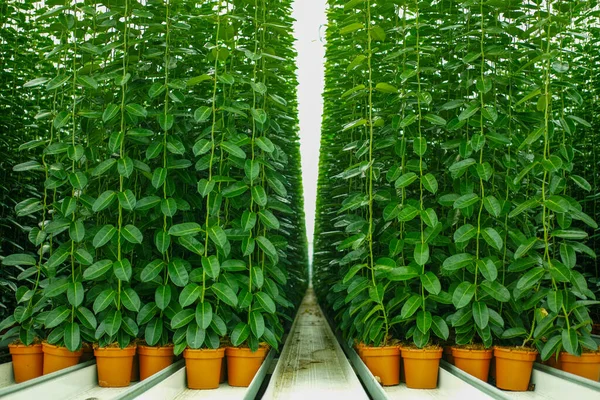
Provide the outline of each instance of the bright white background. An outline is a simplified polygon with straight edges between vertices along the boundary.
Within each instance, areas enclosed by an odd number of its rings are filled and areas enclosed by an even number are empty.
[[[321,123],[323,107],[322,94],[324,86],[324,60],[325,52],[324,48],[326,17],[326,0],[295,0],[293,7],[293,17],[297,20],[294,26],[296,41],[299,86],[298,90],[299,102],[300,137],[301,144],[302,172],[304,190],[307,233],[310,254],[312,260],[312,246],[314,226],[319,153]]]

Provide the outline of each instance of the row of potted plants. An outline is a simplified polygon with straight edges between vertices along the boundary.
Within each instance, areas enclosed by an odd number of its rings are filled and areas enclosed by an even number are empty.
[[[56,67],[52,75],[33,77],[15,94],[51,99],[51,109],[31,110],[49,133],[22,147],[32,159],[13,169],[44,175],[39,195],[23,200],[16,207],[17,215],[26,221],[31,251],[7,255],[1,260],[5,268],[20,268],[17,307],[0,325],[16,343],[10,345],[17,382],[78,363],[84,345],[93,345],[100,386],[128,386],[137,350],[142,378],[170,364],[177,355],[185,356],[190,388],[218,387],[221,361],[227,353],[230,385],[248,385],[270,347],[276,350],[306,287],[306,249],[297,129],[294,56],[291,33],[290,2],[280,3],[273,13],[271,1],[239,2],[216,0],[194,4],[172,0],[145,2],[127,0],[113,4],[98,1],[82,3],[43,1],[25,16],[57,42],[55,49],[39,49]],[[39,363],[43,354],[43,368],[19,370],[19,361],[31,352]],[[234,378],[237,370],[245,371],[246,377]],[[208,369],[217,373],[210,379]]]
[[[597,169],[588,170],[583,159],[591,152],[577,141],[595,128],[584,108],[592,103],[595,87],[583,75],[595,37],[581,21],[593,20],[594,5],[579,3],[575,8],[557,0],[528,4],[477,0],[444,4],[413,1],[385,2],[367,1],[334,2],[329,15],[324,119],[315,240],[315,285],[320,298],[348,343],[358,342],[362,358],[384,385],[398,384],[401,357],[408,387],[435,388],[444,345],[450,345],[458,366],[476,374],[463,364],[467,358],[484,365],[477,375],[486,380],[490,361],[495,357],[495,385],[506,390],[527,390],[532,366],[538,354],[544,362],[552,357],[571,358],[591,367],[587,377],[600,380],[600,352],[592,335],[591,307],[599,304],[585,276],[586,265],[593,265],[597,253],[584,242],[599,227],[585,197],[595,191]],[[569,39],[575,35],[586,36],[580,42]]]

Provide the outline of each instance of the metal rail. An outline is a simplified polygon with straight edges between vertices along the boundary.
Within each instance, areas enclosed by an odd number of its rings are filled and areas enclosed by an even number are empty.
[[[254,400],[266,376],[275,355],[275,351],[271,350],[251,383],[249,387],[232,387],[226,384],[221,384],[219,388],[214,390],[192,390],[187,388],[185,364],[183,360],[171,366],[172,372],[164,370],[141,382],[133,388],[117,396],[114,400],[131,400],[135,399],[144,400],[183,400],[200,399],[223,400]]]

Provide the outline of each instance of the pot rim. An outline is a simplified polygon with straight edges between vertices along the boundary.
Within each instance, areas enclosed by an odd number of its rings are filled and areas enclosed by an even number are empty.
[[[225,348],[222,347],[217,349],[196,349],[186,348],[183,353],[183,357],[187,359],[219,359],[225,357]]]
[[[135,356],[137,348],[137,344],[131,344],[123,349],[116,347],[100,347],[94,348],[94,354],[97,358],[99,356],[102,357],[113,358],[124,357],[128,357]]]
[[[566,362],[569,363],[595,364],[600,363],[600,352],[594,353],[584,353],[580,356],[576,356],[571,354],[567,352],[562,351],[559,357],[559,361],[562,363]]]
[[[432,360],[441,359],[443,355],[443,348],[435,349],[429,349],[407,348],[401,348],[402,359],[428,359]]]
[[[154,356],[159,357],[157,356],[169,357],[174,355],[174,345],[161,346],[157,346],[139,345],[137,347],[137,354],[142,355]]]
[[[250,348],[244,347],[233,347],[229,346],[225,348],[225,354],[228,356],[237,357],[254,358],[263,357],[268,353],[268,348],[261,346],[256,352],[252,352]]]
[[[43,354],[42,343],[38,343],[30,345],[18,344],[9,344],[8,346],[10,354]]]
[[[47,343],[48,342],[42,342],[42,349],[45,354],[49,354],[57,356],[66,357],[80,357],[83,353],[82,348],[76,351],[72,351],[68,350],[65,346],[59,346]]]

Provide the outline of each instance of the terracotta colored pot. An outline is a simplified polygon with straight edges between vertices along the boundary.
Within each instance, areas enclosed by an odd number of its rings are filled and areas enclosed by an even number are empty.
[[[221,369],[219,383],[225,383],[227,380],[227,360],[224,356],[221,363]]]
[[[185,349],[183,354],[185,359],[186,365],[187,385],[189,389],[215,389],[219,387],[225,349],[221,348],[216,350],[208,349]]]
[[[538,352],[532,349],[518,350],[514,348],[509,348],[496,346],[494,349],[494,354],[496,361],[496,386],[501,389],[516,391],[527,391],[528,389],[534,362]]]
[[[83,343],[82,346],[82,351],[83,351],[82,355],[79,360],[79,363],[81,363],[89,361],[94,359],[94,351],[92,345],[88,343]]]
[[[263,361],[267,354],[267,347],[260,347],[256,352],[252,352],[249,348],[242,348],[228,347],[225,351],[227,358],[228,385],[236,387],[248,387],[262,364]]]
[[[136,382],[140,380],[140,376],[139,357],[137,350],[136,353],[133,358],[132,363],[131,378],[131,382]]]
[[[363,354],[363,350],[365,346],[365,344],[361,342],[360,342],[355,345],[355,349],[360,358],[364,363]]]
[[[174,355],[173,346],[159,347],[141,345],[137,347],[137,352],[139,363],[139,379],[143,380],[151,376],[169,366],[173,363]]]
[[[44,375],[73,366],[78,364],[80,358],[84,351],[81,350],[73,352],[68,350],[66,347],[61,347],[42,342],[42,349],[44,354],[43,367],[43,375]]]
[[[379,377],[380,381],[383,386],[389,386],[398,385],[400,382],[400,348],[397,346],[375,347],[364,346],[362,349],[363,357],[363,361],[374,376]]]
[[[560,352],[560,358],[561,370],[595,381],[600,381],[600,352],[590,353],[583,353],[580,357],[564,352]]]
[[[537,355],[536,361],[541,363],[544,365],[554,368],[561,369],[561,365],[560,358],[557,359],[556,354],[553,354],[548,360],[544,361],[543,362],[539,354],[538,357]]]
[[[443,348],[435,349],[402,348],[402,356],[407,387],[414,389],[435,389],[437,385],[439,369],[439,362],[442,357],[443,352]]]
[[[490,364],[493,354],[493,349],[477,350],[468,349],[457,347],[452,347],[452,355],[454,359],[454,365],[458,368],[483,381],[487,382],[489,375]]]
[[[125,387],[130,385],[133,360],[136,353],[136,345],[131,345],[123,349],[117,347],[113,348],[111,347],[94,349],[94,354],[97,360],[98,380],[99,387]]]
[[[19,383],[42,376],[43,372],[43,360],[44,356],[41,343],[28,346],[20,344],[8,344],[9,351],[12,356],[13,370],[15,382]]]
[[[452,352],[452,346],[444,346],[443,351],[443,359],[449,363],[454,365],[455,360],[454,359]]]

